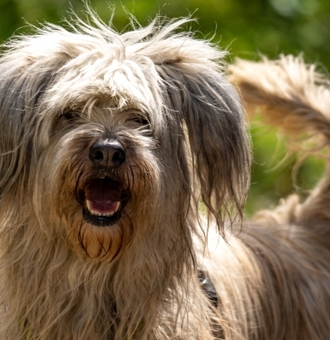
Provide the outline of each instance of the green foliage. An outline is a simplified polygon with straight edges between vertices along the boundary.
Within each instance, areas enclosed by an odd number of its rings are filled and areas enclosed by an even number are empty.
[[[157,13],[171,18],[191,15],[198,19],[198,23],[191,23],[192,28],[200,38],[209,38],[230,51],[229,63],[235,57],[258,59],[260,53],[274,59],[280,54],[304,54],[306,62],[316,62],[325,70],[330,69],[330,28],[330,0],[324,0],[197,0],[121,0],[113,1],[110,7],[105,0],[89,0],[90,4],[104,21],[108,21],[112,13],[111,7],[115,7],[114,26],[121,32],[129,22],[124,9],[134,14],[140,23],[145,26]],[[322,161],[310,158],[301,166],[295,177],[295,183],[292,179],[292,167],[297,160],[293,157],[282,166],[276,167],[281,161],[286,153],[283,146],[277,147],[276,133],[253,125],[252,132],[254,147],[254,162],[251,188],[246,207],[247,215],[260,208],[265,208],[276,204],[279,198],[286,196],[296,189],[303,195],[312,187],[322,174],[324,166]],[[85,9],[82,0],[65,1],[61,0],[0,0],[0,42],[14,34],[20,34],[32,31],[26,22],[38,26],[45,21],[59,23],[64,17],[68,17],[67,12],[72,9],[79,14]]]
[[[240,0],[138,0],[119,0],[110,2],[111,6],[104,0],[90,0],[91,5],[97,12],[103,20],[108,21],[112,12],[111,7],[115,7],[116,15],[114,19],[115,26],[121,31],[129,23],[124,8],[135,15],[141,24],[145,24],[153,18],[158,13],[170,17],[186,16],[192,14],[199,21],[193,28],[199,30],[200,37],[214,37],[214,41],[219,41],[224,48],[228,47],[233,56],[256,59],[260,52],[270,57],[275,57],[282,53],[291,53],[298,54],[303,52],[307,61],[312,62],[319,62],[330,70],[330,64],[328,56],[330,52],[330,31],[328,25],[330,21],[330,1],[326,0],[256,0],[252,1]],[[0,41],[7,38],[20,27],[25,26],[20,32],[27,31],[26,22],[36,25],[42,21],[58,22],[66,16],[66,12],[72,8],[78,13],[84,10],[84,6],[82,0],[71,0],[70,2],[63,0],[0,0]]]
[[[251,130],[254,160],[252,168],[252,174],[251,185],[248,198],[246,204],[245,211],[248,216],[252,215],[256,210],[274,208],[278,203],[281,198],[284,198],[293,193],[297,193],[303,198],[306,196],[322,176],[325,169],[325,160],[314,156],[310,156],[303,161],[302,155],[295,154],[286,150],[285,145],[285,137],[277,135],[276,130],[263,125],[258,117],[251,123]]]

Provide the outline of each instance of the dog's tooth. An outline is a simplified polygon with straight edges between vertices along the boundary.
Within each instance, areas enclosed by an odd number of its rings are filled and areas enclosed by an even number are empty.
[[[117,212],[119,210],[121,203],[119,200],[116,204],[114,211],[115,212]]]
[[[91,202],[92,201],[86,200],[86,205],[89,212],[90,210],[90,213],[92,209]]]
[[[116,202],[115,201],[115,205],[113,211],[109,212],[102,213],[93,209],[92,206],[92,202],[88,200],[86,200],[86,205],[87,209],[90,213],[91,214],[97,216],[101,216],[110,217],[112,216],[119,210],[121,203],[120,201]]]

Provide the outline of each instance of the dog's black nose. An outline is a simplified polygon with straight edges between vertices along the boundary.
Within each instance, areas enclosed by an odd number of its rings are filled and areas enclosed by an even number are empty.
[[[89,157],[93,164],[97,166],[105,167],[110,168],[117,168],[123,164],[126,158],[126,154],[125,149],[119,142],[111,139],[105,139],[95,142],[90,148],[89,153]]]

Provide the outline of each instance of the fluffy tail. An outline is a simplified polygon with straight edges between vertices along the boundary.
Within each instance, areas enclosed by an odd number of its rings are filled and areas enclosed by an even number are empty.
[[[315,65],[306,65],[301,57],[281,56],[278,60],[272,61],[264,58],[259,62],[254,62],[242,60],[237,60],[230,68],[230,79],[240,90],[249,115],[253,115],[258,109],[267,124],[275,126],[291,140],[291,146],[301,150],[302,141],[313,140],[313,150],[321,148],[326,145],[330,144],[330,84],[323,74],[317,73]]]
[[[275,126],[291,140],[290,146],[296,150],[312,152],[318,152],[326,146],[327,154],[329,161],[330,129],[330,82],[325,76],[317,72],[315,65],[306,65],[301,57],[282,56],[277,61],[271,61],[265,58],[259,62],[253,62],[241,60],[230,66],[230,79],[240,90],[249,115],[253,115],[257,111],[261,114],[263,119],[271,125]],[[263,213],[267,218],[271,215],[290,223],[303,225],[321,235],[323,240],[330,246],[330,214],[329,210],[330,198],[330,166],[328,161],[328,169],[324,177],[302,204],[293,196],[285,204],[285,211],[280,207],[274,212]]]

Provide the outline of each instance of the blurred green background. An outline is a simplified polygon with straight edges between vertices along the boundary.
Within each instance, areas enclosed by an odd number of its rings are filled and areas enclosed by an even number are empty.
[[[113,23],[119,30],[123,30],[128,23],[124,8],[135,15],[141,24],[147,24],[157,13],[172,18],[191,14],[199,21],[192,26],[198,37],[211,39],[230,51],[229,62],[238,57],[256,60],[261,53],[273,59],[282,53],[298,55],[303,52],[306,62],[316,62],[323,71],[330,70],[330,0],[167,0],[126,0],[107,2],[103,0],[90,0],[89,2],[103,20],[107,22],[112,14],[109,3],[116,7]],[[325,163],[317,159],[307,158],[292,181],[292,168],[298,159],[295,155],[281,166],[276,167],[286,154],[283,145],[278,146],[276,133],[267,127],[262,127],[258,120],[251,125],[253,142],[254,160],[251,188],[246,206],[246,212],[248,216],[258,209],[271,207],[277,204],[279,199],[297,190],[303,197],[322,175]],[[0,0],[0,42],[15,34],[29,33],[27,22],[38,26],[45,21],[59,24],[64,17],[68,17],[67,12],[71,7],[78,13],[84,10],[83,2],[76,0],[67,1],[61,0]]]

